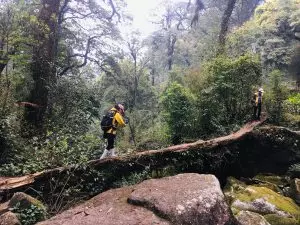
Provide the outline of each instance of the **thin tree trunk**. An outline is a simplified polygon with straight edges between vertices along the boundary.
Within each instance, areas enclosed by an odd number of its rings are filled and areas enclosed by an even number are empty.
[[[0,78],[1,76],[1,75],[5,68],[7,64],[5,63],[0,63]]]
[[[154,86],[155,84],[155,69],[153,68],[152,67],[150,72],[151,78],[151,85]]]
[[[8,59],[7,62],[3,69],[5,68],[6,85],[6,90],[4,98],[4,102],[2,106],[2,109],[4,112],[7,104],[8,98],[9,93],[10,83],[8,75],[8,65],[7,67]],[[9,37],[7,32],[6,40],[7,44],[6,48],[6,52],[8,52],[9,44]]]
[[[168,51],[167,55],[168,59],[168,70],[172,70],[173,60],[174,52],[175,48],[175,44],[177,40],[177,39],[176,35],[172,34],[169,36],[168,43]]]
[[[134,127],[130,122],[129,120],[129,125],[131,136],[131,140],[133,143],[136,148],[135,132],[135,128]]]

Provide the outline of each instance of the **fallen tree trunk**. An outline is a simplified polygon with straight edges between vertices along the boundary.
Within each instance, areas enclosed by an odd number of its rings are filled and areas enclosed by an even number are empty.
[[[110,158],[102,160],[94,160],[85,165],[64,167],[48,170],[33,174],[21,177],[0,180],[0,192],[2,200],[6,200],[14,193],[18,191],[22,191],[40,199],[52,207],[52,210],[56,212],[71,204],[80,199],[87,198],[111,188],[132,184],[153,177],[161,177],[185,172],[208,173],[215,174],[223,185],[227,176],[235,176],[238,178],[242,176],[253,176],[260,172],[285,173],[289,166],[300,161],[300,134],[281,127],[263,127],[256,130],[252,130],[255,126],[260,124],[260,122],[256,122],[248,124],[239,131],[230,135],[206,141],[199,141],[192,143],[173,146],[164,149],[148,151],[122,157]]]
[[[208,147],[208,146],[212,147],[217,144],[220,144],[227,141],[233,141],[239,138],[252,130],[256,126],[260,124],[260,122],[249,123],[245,125],[242,129],[235,133],[227,136],[221,137],[206,141],[201,140],[193,143],[177,145],[166,148],[165,149],[144,151],[136,154],[123,157],[119,157],[101,160],[93,160],[87,163],[88,166],[92,166],[97,167],[97,165],[104,163],[108,161],[112,163],[115,161],[121,161],[128,162],[135,158],[139,158],[143,156],[149,156],[153,154],[160,154],[165,152],[174,151],[185,151],[190,149],[194,147],[201,148]],[[77,167],[75,166],[63,167],[57,168],[40,172],[20,177],[14,177],[4,178],[0,179],[0,191],[14,191],[14,190],[33,183],[38,179],[50,175],[51,177],[66,170],[71,170]]]

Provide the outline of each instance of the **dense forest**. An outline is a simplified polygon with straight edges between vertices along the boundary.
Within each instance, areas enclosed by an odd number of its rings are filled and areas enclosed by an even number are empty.
[[[296,82],[299,77],[299,5],[299,1],[212,1],[177,3],[165,2],[162,14],[153,16],[160,28],[143,41],[137,31],[123,38],[118,29],[118,24],[129,19],[124,2],[70,1],[48,1],[3,1],[1,8],[1,150],[1,171],[2,175],[22,174],[58,166],[82,162],[99,157],[103,149],[99,121],[106,110],[117,101],[125,104],[130,123],[127,129],[119,136],[118,143],[120,154],[126,154],[142,149],[157,148],[190,140],[226,134],[252,118],[251,96],[257,87],[265,87],[265,109],[271,122],[281,125],[299,126],[299,95],[296,91]]]
[[[260,88],[264,89],[262,112],[268,124],[283,126],[293,130],[300,130],[300,0],[201,0],[163,1],[151,18],[157,29],[146,37],[136,30],[130,28],[132,16],[127,11],[126,0],[0,0],[0,177],[19,176],[58,167],[84,163],[100,158],[106,144],[100,128],[100,121],[105,112],[117,102],[124,104],[129,122],[126,127],[118,132],[117,141],[118,156],[125,156],[144,151],[164,148],[169,146],[228,135],[253,119],[253,105],[251,101],[254,92]],[[128,26],[128,33],[119,31],[122,26]]]

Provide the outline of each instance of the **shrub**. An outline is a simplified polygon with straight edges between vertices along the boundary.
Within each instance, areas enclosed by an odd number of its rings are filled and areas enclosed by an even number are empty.
[[[296,114],[296,115],[298,114],[299,116],[300,112],[300,93],[296,93],[298,94],[294,94],[289,97],[288,98],[286,101],[287,106],[289,113]]]
[[[74,164],[81,164],[100,156],[101,152],[99,146],[101,142],[98,137],[90,133],[87,133],[83,135],[79,135],[61,132],[53,133],[54,132],[49,132],[46,138],[34,137],[24,144],[23,149],[19,151],[12,162],[3,165],[0,169],[0,173],[2,176],[15,175],[19,175],[31,173],[45,169],[48,169],[63,166]]]
[[[19,219],[22,225],[33,225],[40,221],[41,221],[45,219],[45,213],[46,213],[44,209],[37,206],[33,204],[32,204],[27,208],[21,208],[19,203],[13,208],[13,212],[17,213]]]
[[[280,71],[279,70],[275,70],[270,73],[270,85],[267,89],[265,96],[265,100],[266,104],[267,112],[268,113],[270,122],[277,124],[279,124],[283,122],[284,114],[284,102],[287,97],[287,90],[285,86],[283,85],[282,80],[282,75]]]
[[[171,135],[172,143],[175,144],[182,142],[184,137],[188,137],[191,133],[191,129],[192,125],[191,123],[192,119],[191,115],[192,111],[192,95],[183,86],[176,82],[170,84],[162,95],[162,102],[164,109],[164,118],[166,119],[169,129]]]

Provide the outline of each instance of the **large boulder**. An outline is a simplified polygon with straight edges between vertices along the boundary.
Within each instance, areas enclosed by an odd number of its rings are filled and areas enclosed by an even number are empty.
[[[227,224],[235,224],[233,217],[222,192],[219,182],[215,176],[211,175],[189,174],[178,174],[180,175],[158,179],[151,179],[143,182],[135,187],[128,200],[132,204],[140,205],[149,209],[166,218],[174,224],[212,224],[216,225]]]
[[[107,191],[76,207],[68,210],[44,222],[38,223],[38,225],[101,225],[148,225],[152,224],[163,225],[183,225],[187,224],[200,225],[231,225],[238,224],[231,212],[229,207],[226,203],[218,181],[215,176],[211,175],[187,174],[180,174],[176,176],[159,179],[153,179],[145,181],[135,186],[126,187]]]
[[[7,202],[0,204],[0,215],[1,215],[9,211],[8,202]]]
[[[21,224],[16,215],[17,214],[15,214],[11,212],[7,212],[3,214],[0,217],[0,225],[21,225]]]
[[[30,196],[22,192],[18,192],[13,195],[13,196],[10,200],[8,204],[8,207],[11,208],[17,208],[15,207],[22,208],[30,208],[32,204],[33,205],[45,211],[46,211],[46,209],[44,205],[38,200],[37,199]]]
[[[163,219],[158,217],[152,212],[144,208],[131,205],[127,203],[127,199],[133,189],[132,187],[126,187],[107,191],[72,209],[70,209],[46,221],[38,223],[38,225],[107,225],[148,225],[152,224],[161,225],[170,225],[170,223]]]

